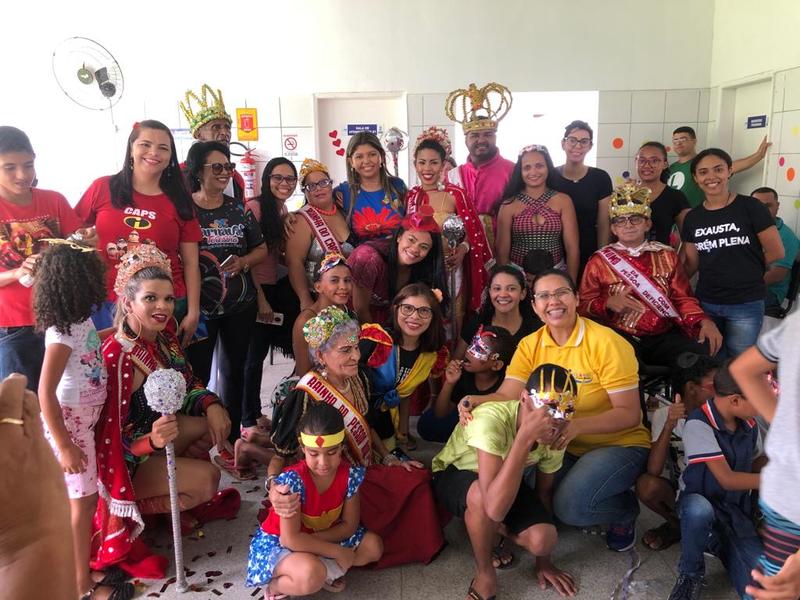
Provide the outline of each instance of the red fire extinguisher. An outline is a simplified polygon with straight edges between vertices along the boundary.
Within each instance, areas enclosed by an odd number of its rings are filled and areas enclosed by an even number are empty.
[[[240,172],[244,181],[244,195],[247,200],[255,198],[257,196],[256,189],[256,162],[253,156],[255,150],[247,150],[240,161]]]

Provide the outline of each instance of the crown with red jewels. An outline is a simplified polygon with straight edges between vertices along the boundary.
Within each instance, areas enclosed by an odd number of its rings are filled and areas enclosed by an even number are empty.
[[[137,273],[143,269],[150,267],[156,267],[162,270],[171,278],[171,264],[169,258],[153,244],[143,243],[138,244],[120,257],[119,262],[116,266],[118,270],[115,282],[114,289],[115,293],[119,296],[123,294],[126,286],[130,279]]]
[[[422,132],[416,139],[415,148],[418,147],[420,143],[426,140],[431,140],[436,142],[441,145],[445,152],[445,156],[451,156],[452,152],[452,148],[447,131],[443,128],[435,126],[431,126]]]
[[[513,98],[509,89],[499,83],[491,82],[480,88],[472,82],[467,89],[458,89],[450,92],[445,101],[445,113],[450,120],[461,123],[465,134],[471,131],[486,129],[496,130],[499,122],[505,117],[511,106]]]
[[[639,215],[650,219],[651,213],[650,203],[651,199],[651,190],[644,186],[633,183],[627,183],[614,189],[611,196],[609,210],[611,219],[621,216],[628,215]]]

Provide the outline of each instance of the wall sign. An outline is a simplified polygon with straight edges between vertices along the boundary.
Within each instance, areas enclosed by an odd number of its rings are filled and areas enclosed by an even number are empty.
[[[377,124],[368,124],[358,123],[356,124],[347,124],[347,135],[352,136],[360,132],[367,131],[372,133],[377,136],[379,128]]]
[[[236,108],[237,128],[237,136],[239,141],[258,141],[258,128],[257,109],[253,108]]]
[[[747,117],[747,129],[763,128],[767,126],[767,115],[756,115]]]

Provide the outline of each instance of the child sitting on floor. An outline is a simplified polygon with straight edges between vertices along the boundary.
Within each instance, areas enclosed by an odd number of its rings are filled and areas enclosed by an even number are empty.
[[[756,583],[745,590],[755,599],[794,600],[800,597],[800,489],[800,402],[797,397],[800,390],[800,377],[797,341],[800,337],[800,313],[795,311],[782,321],[781,325],[762,335],[755,346],[742,353],[731,365],[733,375],[755,408],[771,425],[766,440],[766,450],[771,460],[762,472],[759,503],[764,517],[764,525],[760,530],[765,550],[753,575]],[[777,399],[767,374],[777,367],[780,391]]]
[[[676,492],[678,488],[678,479],[686,467],[686,462],[682,438],[686,415],[691,413],[713,395],[713,377],[718,363],[711,357],[690,353],[686,353],[678,357],[678,368],[674,373],[672,385],[676,392],[674,402],[660,407],[653,413],[651,427],[651,450],[648,458],[647,471],[639,477],[636,483],[636,490],[639,500],[649,508],[667,520],[661,525],[646,532],[641,542],[652,550],[663,550],[680,540],[680,526],[675,507]]]
[[[668,600],[695,600],[700,597],[705,569],[704,552],[708,551],[721,559],[738,594],[743,596],[752,570],[762,549],[754,524],[751,491],[759,488],[760,475],[752,471],[760,466],[761,444],[759,429],[754,419],[757,410],[746,399],[730,373],[730,361],[725,361],[714,374],[715,396],[689,414],[684,427],[683,436],[687,464],[680,481],[679,511],[682,545],[677,581]]]
[[[433,460],[433,488],[438,501],[453,515],[464,519],[472,547],[476,568],[475,576],[469,588],[468,597],[474,600],[495,598],[497,580],[492,554],[495,536],[500,533],[535,556],[534,572],[542,590],[551,584],[561,596],[574,596],[576,587],[571,576],[554,565],[550,557],[558,538],[552,514],[552,502],[555,472],[561,468],[564,452],[553,450],[548,444],[553,437],[559,435],[564,422],[554,419],[548,407],[535,408],[532,397],[551,403],[565,414],[570,414],[577,387],[574,377],[564,368],[554,364],[543,364],[533,371],[518,401],[485,402],[474,409],[472,419],[466,427],[456,427],[443,450]]]
[[[479,328],[466,352],[463,360],[451,360],[445,371],[445,381],[432,407],[425,411],[420,417],[417,424],[417,430],[421,438],[433,442],[443,443],[447,441],[458,421],[457,404],[464,396],[494,393],[503,381],[506,367],[510,361],[515,350],[511,334],[504,328],[492,326]]]
[[[274,480],[274,484],[289,485],[289,492],[300,496],[300,513],[288,518],[279,517],[272,508],[251,542],[247,574],[247,586],[265,586],[265,600],[274,600],[290,595],[306,596],[323,589],[337,593],[345,588],[344,575],[352,566],[361,566],[378,560],[384,551],[381,538],[360,525],[360,511],[358,489],[364,479],[365,469],[342,460],[342,447],[345,437],[343,417],[334,407],[320,402],[311,402],[299,423],[300,445],[304,454],[304,460],[286,469]]]

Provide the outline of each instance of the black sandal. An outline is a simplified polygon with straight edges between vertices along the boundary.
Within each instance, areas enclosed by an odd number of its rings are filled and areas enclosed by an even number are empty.
[[[681,540],[681,532],[680,527],[676,527],[667,521],[661,525],[647,531],[642,538],[642,543],[648,548],[653,551],[659,551],[664,550]],[[651,540],[647,543],[645,539],[650,533]]]
[[[101,586],[113,588],[107,600],[131,600],[135,593],[135,588],[133,584],[129,582],[124,582],[114,585],[107,585],[96,582],[88,592],[81,596],[80,600],[91,600],[95,591]]]
[[[516,558],[515,554],[512,551],[505,548],[506,538],[502,537],[500,541],[492,550],[492,558],[494,569],[503,570],[510,568],[514,565]],[[495,561],[498,565],[494,565]]]
[[[468,592],[468,596],[469,600],[495,600],[496,596],[494,595],[485,599],[480,593],[475,590],[473,586],[475,580],[473,580],[470,585]]]

